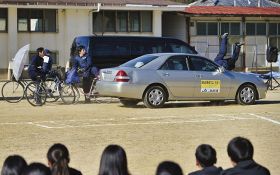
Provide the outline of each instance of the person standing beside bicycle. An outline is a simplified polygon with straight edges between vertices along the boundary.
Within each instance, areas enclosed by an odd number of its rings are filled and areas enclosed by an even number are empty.
[[[30,77],[33,81],[38,81],[42,80],[45,81],[46,79],[46,75],[49,74],[52,68],[52,65],[53,61],[50,55],[50,51],[47,49],[42,48],[44,47],[40,47],[36,49],[37,54],[34,56],[33,56],[30,64],[28,68],[28,73]]]
[[[89,103],[90,101],[90,90],[93,79],[96,75],[96,68],[93,66],[92,59],[86,52],[85,47],[82,45],[81,45],[77,47],[77,53],[73,60],[73,62],[72,64],[74,69],[80,74],[82,74],[83,79],[82,82],[83,89],[85,96],[85,103]]]

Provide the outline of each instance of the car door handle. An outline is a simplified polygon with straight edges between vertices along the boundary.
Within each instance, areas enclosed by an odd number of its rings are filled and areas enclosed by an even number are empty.
[[[200,75],[195,75],[196,78],[202,78],[204,76]]]
[[[163,76],[169,76],[169,73],[163,73]]]

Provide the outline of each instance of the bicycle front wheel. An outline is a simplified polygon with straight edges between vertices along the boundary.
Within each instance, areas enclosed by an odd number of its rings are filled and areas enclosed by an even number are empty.
[[[77,95],[75,91],[75,87],[72,85],[62,84],[60,92],[60,96],[62,100],[65,104],[71,104],[75,103],[76,95]]]
[[[5,100],[6,101],[10,103],[16,103],[22,100],[24,96],[24,87],[22,83],[17,81],[11,80],[13,81],[9,81],[4,84],[1,91],[2,95],[2,96]]]
[[[38,84],[37,82],[31,82],[26,86],[25,93],[26,98],[29,103],[33,106],[41,106],[46,103],[47,94],[45,89],[43,85],[42,87],[42,84]]]

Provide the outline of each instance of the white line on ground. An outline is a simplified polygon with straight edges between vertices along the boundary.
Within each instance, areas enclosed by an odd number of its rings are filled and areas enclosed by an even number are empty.
[[[260,119],[268,121],[273,123],[276,124],[280,125],[280,122],[266,117],[254,114],[250,113],[249,114],[249,115],[254,116]]]
[[[185,116],[163,116],[143,117],[135,118],[137,117],[118,119],[114,118],[104,119],[82,119],[74,120],[76,119],[66,120],[53,120],[45,121],[23,122],[10,122],[0,123],[0,125],[31,125],[43,128],[49,129],[68,128],[72,128],[97,127],[108,126],[141,125],[145,125],[176,124],[191,123],[214,122],[224,121],[243,120],[260,119],[264,120],[269,121],[276,124],[280,124],[280,122],[273,120],[263,116],[251,113],[242,113],[241,116],[236,114],[210,114],[211,118],[205,119],[197,119],[197,117],[205,117],[201,115],[193,116],[195,118],[189,118]]]

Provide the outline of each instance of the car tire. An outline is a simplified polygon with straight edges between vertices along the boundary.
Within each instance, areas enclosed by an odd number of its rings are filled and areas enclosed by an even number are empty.
[[[120,102],[123,106],[130,107],[136,106],[139,102],[139,100],[131,99],[120,99]]]
[[[145,95],[143,101],[145,106],[149,108],[159,108],[163,106],[167,99],[167,94],[165,90],[160,86],[152,86],[148,88],[148,89],[145,93]]]
[[[242,85],[238,90],[236,99],[237,103],[238,103],[242,105],[250,105],[254,104],[257,96],[257,92],[255,87],[249,84],[244,84],[246,85]]]

